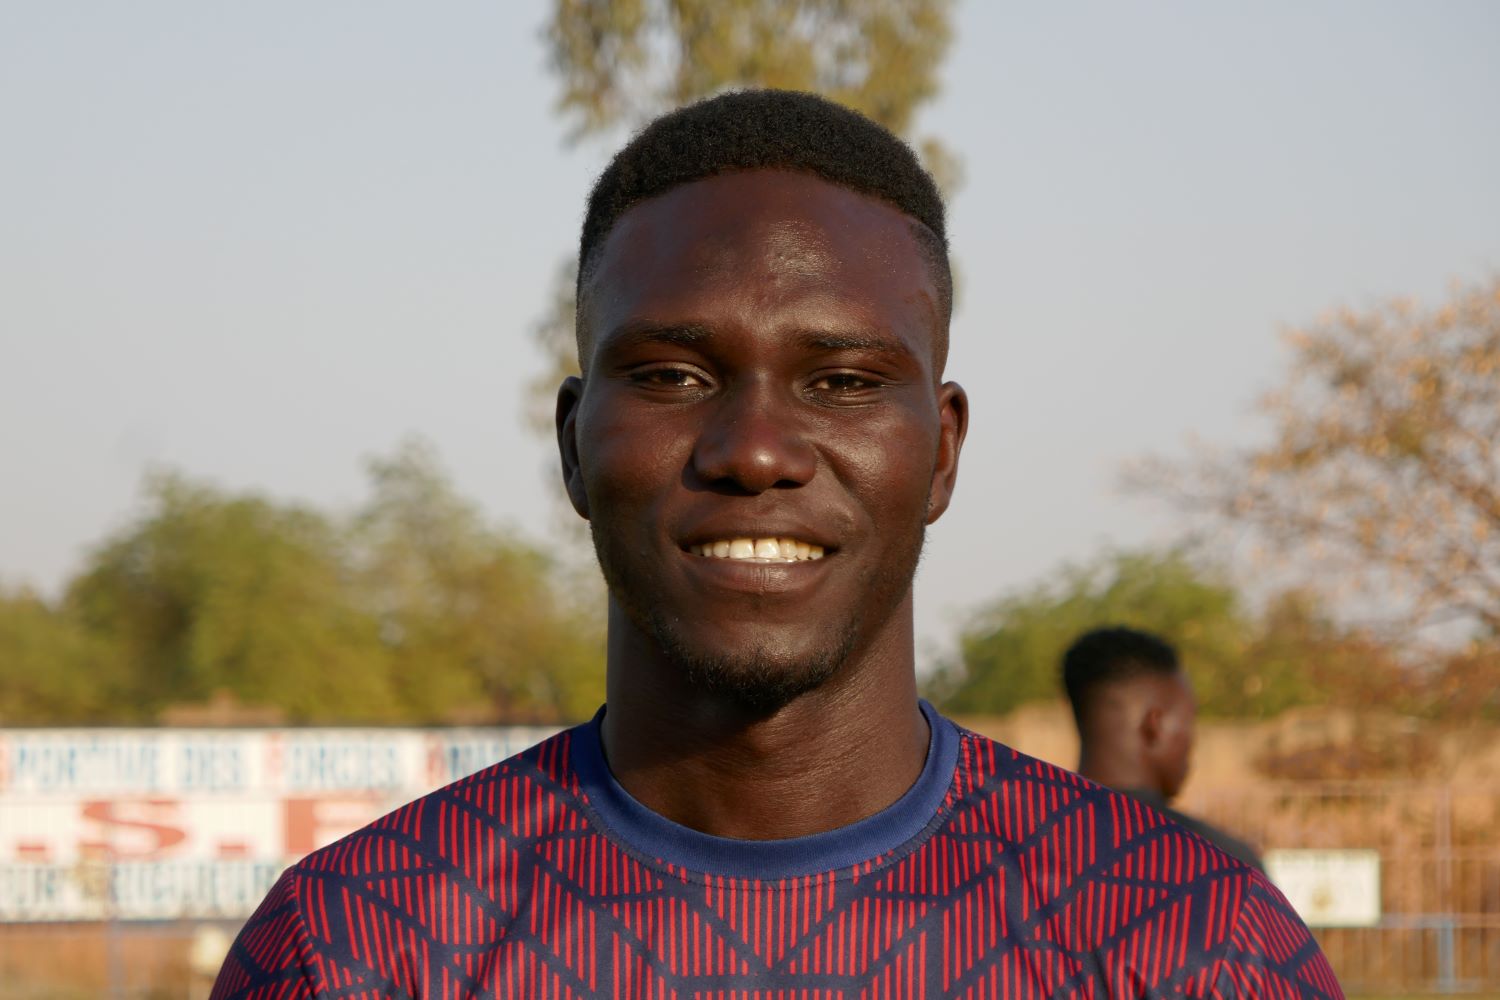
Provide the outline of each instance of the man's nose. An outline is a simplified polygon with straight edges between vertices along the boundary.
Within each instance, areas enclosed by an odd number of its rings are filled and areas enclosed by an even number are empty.
[[[797,403],[768,384],[739,386],[722,396],[697,441],[692,456],[693,468],[701,482],[722,490],[753,495],[777,488],[792,488],[806,484],[816,472],[817,455],[809,439],[803,416],[797,413]]]

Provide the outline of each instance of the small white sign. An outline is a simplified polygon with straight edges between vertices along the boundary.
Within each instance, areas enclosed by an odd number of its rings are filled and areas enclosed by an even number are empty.
[[[1378,925],[1381,919],[1380,868],[1379,852],[1371,850],[1269,850],[1264,857],[1268,875],[1309,927],[1369,927]]]

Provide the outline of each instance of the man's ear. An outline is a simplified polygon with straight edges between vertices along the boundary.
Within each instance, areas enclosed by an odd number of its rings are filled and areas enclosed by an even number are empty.
[[[585,519],[589,518],[588,499],[584,488],[578,452],[576,429],[577,414],[584,388],[582,379],[577,376],[568,376],[559,387],[556,406],[555,419],[559,452],[564,483],[570,502],[577,513]]]
[[[1151,705],[1142,716],[1139,727],[1142,745],[1149,750],[1153,749],[1159,745],[1162,734],[1164,719],[1163,709],[1158,705]]]
[[[948,382],[939,387],[937,397],[940,421],[940,430],[937,453],[929,494],[925,524],[932,524],[945,512],[952,498],[956,482],[959,456],[967,431],[969,412],[966,393],[956,382]]]

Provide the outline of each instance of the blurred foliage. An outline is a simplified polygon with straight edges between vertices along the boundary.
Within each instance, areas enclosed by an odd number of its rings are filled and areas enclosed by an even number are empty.
[[[124,662],[113,646],[80,628],[74,616],[47,603],[27,590],[0,593],[0,724],[24,724],[60,721],[87,723],[134,720],[135,716],[119,709],[129,687],[123,676]]]
[[[939,93],[938,71],[950,45],[953,0],[555,0],[546,33],[551,65],[562,88],[556,107],[570,122],[572,139],[637,129],[656,116],[678,106],[733,88],[767,87],[815,92],[859,111],[912,142],[940,186],[950,197],[962,181],[960,161],[937,138],[912,136],[917,111]],[[558,267],[549,308],[534,326],[534,336],[547,361],[547,369],[530,382],[527,420],[541,433],[551,432],[553,404],[560,380],[577,372],[574,326],[575,261],[570,259]]]
[[[1500,642],[1490,639],[1475,639],[1462,649],[1451,652],[1441,658],[1434,667],[1420,675],[1418,684],[1407,699],[1415,704],[1415,711],[1421,715],[1463,722],[1482,720],[1500,722]]]
[[[1219,664],[1246,642],[1245,626],[1234,591],[1222,582],[1201,575],[1179,552],[1160,553],[1114,554],[1089,565],[1064,567],[1050,580],[1001,599],[977,613],[959,635],[960,662],[944,668],[932,679],[932,689],[947,709],[963,713],[1004,713],[1024,703],[1055,699],[1061,692],[1059,666],[1062,652],[1081,633],[1100,624],[1123,624],[1152,630],[1179,644],[1191,639],[1191,649],[1180,647],[1187,660]]]
[[[100,546],[68,591],[65,606],[86,634],[115,648],[124,665],[128,693],[120,712],[147,721],[170,703],[200,701],[222,688],[244,702],[282,704],[293,719],[313,718],[322,706],[361,719],[387,719],[395,710],[389,673],[373,623],[359,617],[348,604],[338,534],[330,520],[310,510],[254,497],[232,497],[171,474],[148,479],[146,516]]]
[[[1313,584],[1333,583],[1326,596],[1357,607],[1380,607],[1391,642],[1403,642],[1424,625],[1459,622],[1478,627],[1476,642],[1493,653],[1500,630],[1500,279],[1499,275],[1483,285],[1455,290],[1448,301],[1426,311],[1402,300],[1362,312],[1342,310],[1287,336],[1293,357],[1284,384],[1261,403],[1274,429],[1267,446],[1225,455],[1203,452],[1183,462],[1152,460],[1133,471],[1135,485],[1167,496],[1188,511],[1207,514],[1212,521],[1252,531],[1272,557]]]
[[[1063,651],[1084,631],[1104,625],[1127,625],[1160,634],[1177,647],[1206,716],[1268,717],[1295,705],[1382,706],[1434,714],[1440,709],[1421,700],[1432,689],[1372,638],[1337,626],[1309,593],[1293,591],[1275,597],[1256,615],[1222,573],[1200,567],[1181,549],[1112,553],[1085,566],[1067,566],[1042,584],[1002,598],[976,614],[960,635],[958,660],[942,666],[928,681],[928,694],[952,713],[1003,714],[1027,703],[1061,698],[1060,664]]]
[[[552,561],[538,549],[486,526],[477,508],[456,494],[426,449],[409,445],[390,458],[370,462],[374,497],[355,518],[353,530],[354,582],[362,611],[380,624],[380,634],[389,648],[398,700],[428,718],[451,713],[467,704],[509,719],[585,719],[603,702],[603,636],[595,590],[587,591],[588,607],[570,602],[559,591]]]
[[[951,41],[952,0],[555,0],[547,34],[552,66],[562,85],[557,108],[572,121],[573,137],[642,125],[660,112],[734,87],[765,87],[815,92],[859,111],[902,136],[910,132],[917,109],[938,92],[937,73]]]
[[[98,547],[56,608],[27,593],[0,595],[0,724],[150,722],[168,708],[230,696],[242,706],[276,706],[290,721],[307,723],[549,721],[582,720],[603,700],[602,627],[557,591],[548,557],[516,538],[487,526],[474,506],[457,495],[427,448],[409,443],[393,455],[370,462],[371,496],[353,515],[339,516],[256,496],[236,495],[171,474],[147,477],[144,515]]]

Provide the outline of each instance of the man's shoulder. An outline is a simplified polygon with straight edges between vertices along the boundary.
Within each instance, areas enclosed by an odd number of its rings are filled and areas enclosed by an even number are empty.
[[[1261,995],[1245,985],[1274,981],[1279,995],[1339,997],[1337,982],[1312,937],[1280,892],[1260,872],[1150,805],[974,733],[965,731],[947,826],[949,835],[996,844],[1021,882],[1013,929],[1031,939],[1049,941],[1072,953],[1090,953],[1117,973],[1144,955],[1162,956],[1150,973],[1194,995]]]
[[[295,873],[358,877],[375,873],[416,872],[442,861],[446,867],[483,852],[497,829],[522,837],[530,837],[558,824],[560,816],[574,812],[579,789],[571,764],[571,745],[577,731],[569,728],[533,746],[414,799],[302,858],[290,870]]]
[[[369,935],[397,919],[432,941],[449,941],[456,927],[484,920],[494,923],[497,902],[502,911],[515,906],[517,887],[496,874],[502,869],[514,873],[518,862],[536,855],[527,845],[556,836],[558,831],[585,829],[569,752],[577,731],[569,730],[405,804],[300,860],[285,872],[243,928],[216,984],[214,997],[274,995],[255,991],[269,982],[277,984],[276,996],[311,997],[326,977],[349,983],[367,974]],[[386,936],[384,947],[393,954],[400,949]]]

